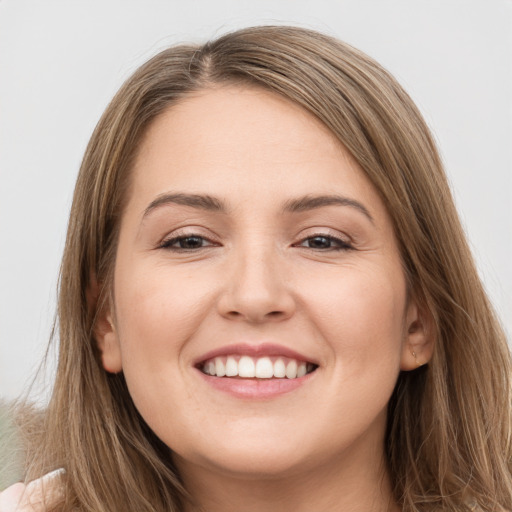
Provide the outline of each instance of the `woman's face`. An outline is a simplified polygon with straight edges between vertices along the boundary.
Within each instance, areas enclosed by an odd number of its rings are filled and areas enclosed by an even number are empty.
[[[262,89],[230,87],[201,91],[163,113],[149,128],[136,159],[130,196],[121,223],[114,282],[114,307],[104,318],[115,326],[98,337],[106,370],[123,371],[134,403],[152,430],[173,450],[177,465],[185,471],[192,467],[250,475],[300,471],[351,458],[375,462],[382,454],[387,405],[400,370],[414,367],[410,343],[416,332],[416,305],[407,301],[404,274],[390,218],[378,194],[350,155],[316,118],[284,99]]]

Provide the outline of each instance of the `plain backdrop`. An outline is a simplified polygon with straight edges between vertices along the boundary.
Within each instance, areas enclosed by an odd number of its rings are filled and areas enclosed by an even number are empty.
[[[185,1],[141,0],[0,0],[0,398],[14,398],[24,391],[45,351],[55,309],[55,291],[73,186],[85,146],[97,120],[119,86],[141,63],[173,42],[202,41],[240,27],[257,24],[293,24],[324,31],[354,45],[378,60],[397,77],[420,107],[439,144],[458,207],[485,285],[509,334],[512,329],[512,0],[259,0],[191,0]]]

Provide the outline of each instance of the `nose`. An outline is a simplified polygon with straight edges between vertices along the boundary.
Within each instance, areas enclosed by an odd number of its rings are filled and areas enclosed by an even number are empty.
[[[219,298],[218,305],[219,313],[228,319],[244,321],[255,324],[273,321],[282,321],[291,317],[296,309],[296,302],[286,279],[286,263],[283,258],[270,248],[253,246],[237,256],[230,263],[231,267],[227,275],[223,292]]]

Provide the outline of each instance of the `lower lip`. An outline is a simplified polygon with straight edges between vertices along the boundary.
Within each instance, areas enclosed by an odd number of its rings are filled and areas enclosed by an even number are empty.
[[[299,378],[291,379],[283,378],[261,379],[248,379],[238,378],[218,377],[207,375],[201,371],[197,370],[200,376],[208,385],[217,390],[228,394],[237,398],[248,399],[268,399],[292,392],[310,381],[317,370]]]

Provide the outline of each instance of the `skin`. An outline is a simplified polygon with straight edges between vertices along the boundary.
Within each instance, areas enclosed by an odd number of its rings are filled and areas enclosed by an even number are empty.
[[[101,316],[95,330],[106,371],[124,372],[134,403],[150,427],[171,448],[176,465],[195,502],[186,504],[186,511],[338,511],[363,512],[399,510],[392,498],[384,457],[386,408],[400,370],[412,370],[429,359],[432,349],[428,328],[414,300],[409,299],[391,219],[374,187],[341,144],[316,118],[283,98],[261,89],[230,86],[201,91],[169,109],[153,122],[145,136],[134,166],[130,195],[122,220],[115,269],[113,303]],[[268,399],[241,399],[209,387],[193,365],[205,353],[231,343],[255,343],[273,342],[300,352],[319,365],[308,381],[294,391]],[[154,201],[168,193],[211,195],[227,205],[224,213],[179,204],[165,203],[144,214]],[[331,205],[283,214],[283,203],[303,196],[341,195],[363,206],[369,215],[352,205]],[[181,240],[163,248],[163,242],[195,234],[196,248],[176,252]]]
[[[63,497],[59,483],[59,478],[58,474],[54,472],[31,482],[27,486],[21,483],[17,483],[11,486],[0,494],[0,512],[44,512],[61,501]]]
[[[406,284],[391,220],[378,194],[345,149],[321,123],[299,107],[271,93],[253,88],[224,87],[198,93],[159,116],[148,130],[135,163],[131,193],[121,224],[114,280],[114,306],[106,312],[99,339],[105,368],[112,372],[123,371],[136,406],[155,433],[173,450],[174,460],[197,503],[190,510],[264,510],[387,510],[391,497],[384,463],[383,444],[387,405],[400,370],[411,370],[417,366],[413,353],[426,360],[431,354],[415,301],[407,301]],[[198,374],[193,363],[207,352],[230,343],[258,344],[264,340],[290,347],[318,362],[319,366],[308,383],[293,392],[267,400],[242,400],[210,388]],[[335,193],[359,202],[370,214],[371,220],[356,207],[333,205],[283,215],[283,203],[303,196]],[[163,194],[176,193],[211,195],[226,204],[225,214],[173,203],[160,205],[144,216],[148,206]],[[198,247],[184,252],[161,246],[163,242],[192,235],[200,236]],[[312,245],[318,234],[343,240],[345,246],[328,239],[324,250]]]

